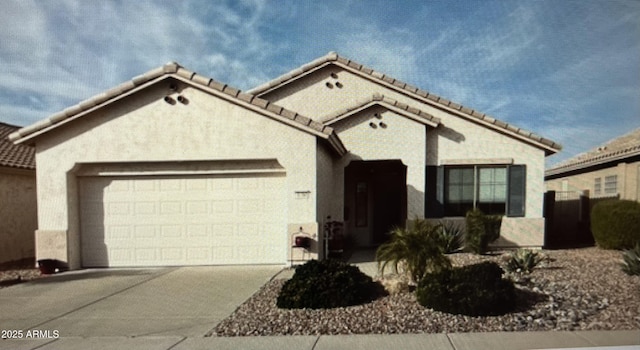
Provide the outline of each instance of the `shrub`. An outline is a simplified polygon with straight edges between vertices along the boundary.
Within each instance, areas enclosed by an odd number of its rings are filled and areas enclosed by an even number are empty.
[[[591,229],[595,240],[598,246],[605,249],[631,249],[636,243],[640,242],[640,203],[628,200],[607,200],[595,204],[591,213]]]
[[[519,249],[514,253],[512,254],[507,262],[505,269],[509,272],[530,273],[543,259],[538,253],[531,250],[525,249]]]
[[[308,308],[315,309],[341,307],[360,304],[368,302],[383,294],[384,290],[380,284],[373,281],[370,277],[363,273],[356,267],[337,260],[329,259],[323,261],[311,260],[297,268],[292,278],[285,282],[277,298],[277,307],[291,309]]]
[[[462,249],[464,232],[462,228],[453,221],[443,221],[438,224],[437,232],[437,236],[438,244],[442,250],[443,254],[449,254],[454,253]]]
[[[628,250],[624,251],[623,256],[624,264],[622,264],[622,269],[626,274],[631,275],[635,275],[640,276],[640,243],[637,243],[633,249]]]
[[[434,271],[450,267],[450,260],[443,254],[438,241],[437,228],[426,221],[422,219],[415,219],[409,228],[397,228],[392,231],[390,240],[379,247],[376,253],[376,258],[379,270],[383,273],[386,267],[391,263],[397,273],[399,264],[405,266],[411,280],[417,284],[427,272]]]
[[[417,300],[421,305],[443,312],[473,316],[500,315],[511,311],[515,308],[516,298],[514,283],[502,277],[503,270],[495,263],[489,261],[477,264],[443,270],[425,276],[421,281],[416,291]]]
[[[466,225],[465,246],[466,250],[478,254],[484,254],[488,249],[488,245],[499,238],[502,216],[492,215],[487,216],[482,213],[482,211],[476,208],[467,212],[465,219]]]

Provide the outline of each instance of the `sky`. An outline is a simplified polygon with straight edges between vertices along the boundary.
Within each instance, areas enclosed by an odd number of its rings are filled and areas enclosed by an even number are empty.
[[[0,0],[0,121],[20,126],[26,126],[170,61],[176,61],[188,69],[245,90],[266,82],[332,51],[400,80],[550,139],[563,145],[563,151],[546,159],[549,166],[593,148],[640,126],[640,0],[540,0],[462,1],[450,0],[390,1],[365,0],[285,1],[250,0],[234,1],[126,1]]]

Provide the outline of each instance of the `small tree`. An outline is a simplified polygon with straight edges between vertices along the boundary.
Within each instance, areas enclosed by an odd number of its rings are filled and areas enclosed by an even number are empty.
[[[426,220],[420,219],[415,219],[409,228],[395,228],[391,233],[391,239],[379,247],[376,253],[376,258],[379,270],[383,273],[386,267],[391,264],[396,272],[398,271],[398,265],[403,264],[413,282],[418,283],[427,273],[449,268],[451,265],[449,258],[443,254],[438,237],[438,227],[429,224]]]

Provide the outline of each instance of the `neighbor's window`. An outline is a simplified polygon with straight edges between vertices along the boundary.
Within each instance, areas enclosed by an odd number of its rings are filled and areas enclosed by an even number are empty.
[[[606,176],[604,182],[604,193],[607,194],[616,194],[617,192],[617,175],[614,175],[610,176]]]
[[[471,167],[450,167],[445,169],[445,216],[464,216],[469,209],[478,208],[487,214],[505,214],[507,195],[507,168],[503,166],[499,167],[486,167],[475,166]]]
[[[595,178],[594,183],[594,194],[597,195],[601,195],[602,191],[602,183],[601,178]]]

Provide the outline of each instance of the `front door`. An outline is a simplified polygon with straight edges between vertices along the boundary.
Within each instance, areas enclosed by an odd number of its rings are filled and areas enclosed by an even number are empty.
[[[395,227],[403,227],[406,220],[406,166],[399,160],[386,160],[384,161],[354,161],[345,168],[345,216],[348,232],[358,246],[376,246],[386,241],[389,237],[388,233]]]

